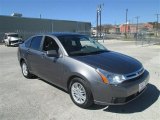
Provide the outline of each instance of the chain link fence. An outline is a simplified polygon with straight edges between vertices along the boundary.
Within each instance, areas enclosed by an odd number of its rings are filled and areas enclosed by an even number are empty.
[[[126,38],[125,34],[106,34],[100,37],[101,36],[95,37],[93,38],[99,40],[105,40],[103,41],[113,39],[120,40],[131,41],[135,41],[135,44],[138,45],[147,45],[160,44],[160,36],[156,36],[153,34],[149,34],[140,33],[136,34],[127,34],[127,36]]]
[[[160,37],[158,36],[145,35],[141,35],[136,38],[134,38],[136,46],[137,45],[143,45],[141,46],[145,45],[149,45],[160,44]]]

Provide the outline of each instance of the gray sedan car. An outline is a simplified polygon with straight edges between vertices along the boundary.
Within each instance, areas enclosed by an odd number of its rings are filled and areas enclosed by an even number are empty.
[[[123,104],[127,103],[136,98],[144,92],[147,87],[147,85],[149,78],[149,72],[143,68],[143,66],[140,62],[133,58],[117,52],[111,51],[107,49],[98,42],[85,35],[69,33],[54,33],[52,34],[44,34],[33,36],[20,45],[18,51],[18,57],[22,70],[22,74],[27,78],[35,77],[36,76],[45,80],[69,92],[71,98],[74,103],[80,107],[85,108],[89,107],[94,103],[104,105],[116,105]]]

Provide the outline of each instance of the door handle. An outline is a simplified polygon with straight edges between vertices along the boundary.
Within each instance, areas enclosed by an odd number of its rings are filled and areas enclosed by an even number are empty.
[[[44,59],[45,58],[45,54],[43,54],[45,53],[41,54],[41,58]]]
[[[28,50],[27,49],[27,54],[31,55],[31,52]]]

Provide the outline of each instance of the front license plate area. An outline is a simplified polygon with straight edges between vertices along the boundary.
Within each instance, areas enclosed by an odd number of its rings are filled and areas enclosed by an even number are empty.
[[[139,84],[139,92],[141,92],[146,86],[146,82],[144,80],[143,82]]]

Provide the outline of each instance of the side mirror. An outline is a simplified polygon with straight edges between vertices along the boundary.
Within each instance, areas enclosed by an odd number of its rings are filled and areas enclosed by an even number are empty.
[[[23,40],[19,40],[19,44],[23,44],[25,42]]]
[[[47,51],[47,56],[50,57],[58,57],[59,55],[57,51],[55,50],[51,50]]]

